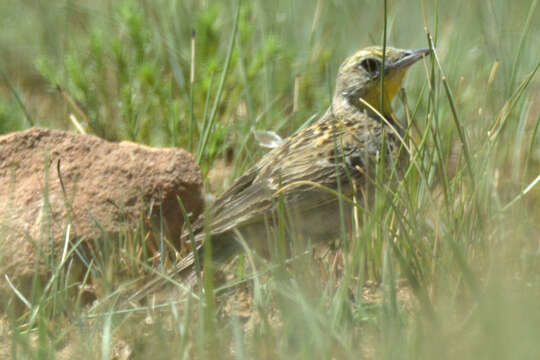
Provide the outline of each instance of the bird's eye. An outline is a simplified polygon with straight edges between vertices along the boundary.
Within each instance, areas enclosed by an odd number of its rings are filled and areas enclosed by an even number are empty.
[[[381,63],[379,60],[371,58],[367,58],[369,59],[362,60],[360,64],[360,68],[361,67],[374,77],[380,74]]]

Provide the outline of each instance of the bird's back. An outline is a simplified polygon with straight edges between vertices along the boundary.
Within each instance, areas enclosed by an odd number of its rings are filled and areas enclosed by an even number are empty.
[[[394,131],[382,121],[366,111],[335,115],[329,111],[315,124],[288,138],[278,147],[269,152],[244,175],[235,181],[233,185],[212,204],[204,217],[195,223],[193,229],[197,242],[201,242],[205,236],[205,229],[217,241],[234,237],[234,233],[239,232],[251,246],[257,247],[258,243],[266,241],[269,234],[273,233],[278,218],[276,212],[280,202],[285,205],[289,217],[288,226],[297,233],[313,241],[323,240],[336,234],[339,229],[339,204],[350,204],[353,187],[364,193],[365,188],[373,176],[375,162],[383,142],[383,128],[385,128],[385,144],[394,154],[398,140]]]

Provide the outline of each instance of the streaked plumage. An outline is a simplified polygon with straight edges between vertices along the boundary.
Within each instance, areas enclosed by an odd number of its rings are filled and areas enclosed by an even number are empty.
[[[197,244],[202,244],[206,236],[211,236],[213,249],[217,252],[235,248],[235,232],[238,231],[247,242],[248,246],[258,249],[265,243],[268,228],[275,221],[275,211],[280,198],[292,211],[297,233],[313,241],[328,239],[338,234],[339,212],[337,196],[323,188],[337,190],[339,182],[342,193],[349,196],[356,189],[367,191],[369,173],[374,175],[374,165],[382,146],[384,130],[388,162],[396,162],[401,141],[398,135],[401,131],[393,120],[390,104],[400,85],[408,66],[430,53],[428,49],[412,50],[386,48],[385,66],[384,107],[380,103],[381,95],[380,79],[382,67],[382,48],[370,47],[361,50],[345,60],[340,67],[336,82],[335,93],[330,108],[312,125],[285,140],[281,145],[269,152],[220,196],[207,212],[207,218],[201,218],[193,224],[194,238]],[[176,272],[183,272],[192,267],[193,259],[191,255],[179,262]],[[189,242],[185,234],[183,242]],[[203,231],[208,228],[208,235]]]

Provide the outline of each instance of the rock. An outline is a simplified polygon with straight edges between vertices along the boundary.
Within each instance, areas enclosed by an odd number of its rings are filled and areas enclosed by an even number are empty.
[[[203,205],[201,193],[201,173],[191,155],[182,149],[172,148],[153,148],[128,142],[111,143],[97,137],[41,128],[33,128],[26,131],[0,136],[0,298],[8,285],[4,275],[7,274],[14,284],[20,284],[19,279],[28,278],[37,271],[44,274],[52,268],[44,264],[52,259],[55,264],[60,262],[68,229],[70,242],[81,241],[82,245],[95,246],[95,241],[113,241],[118,234],[134,233],[141,221],[154,229],[154,238],[159,240],[161,227],[170,242],[178,247],[183,224],[183,217],[176,197],[180,198],[187,212],[197,216]],[[154,252],[160,247],[148,239],[147,248]]]

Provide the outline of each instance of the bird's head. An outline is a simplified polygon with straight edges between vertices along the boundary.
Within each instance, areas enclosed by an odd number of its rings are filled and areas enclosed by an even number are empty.
[[[340,67],[337,79],[335,96],[358,108],[364,108],[366,107],[362,99],[380,112],[386,116],[391,114],[390,104],[400,87],[407,69],[411,65],[430,53],[429,49],[406,50],[389,47],[386,47],[385,63],[384,68],[384,95],[383,108],[381,108],[381,83],[383,54],[382,47],[377,46],[361,49],[344,61]]]

